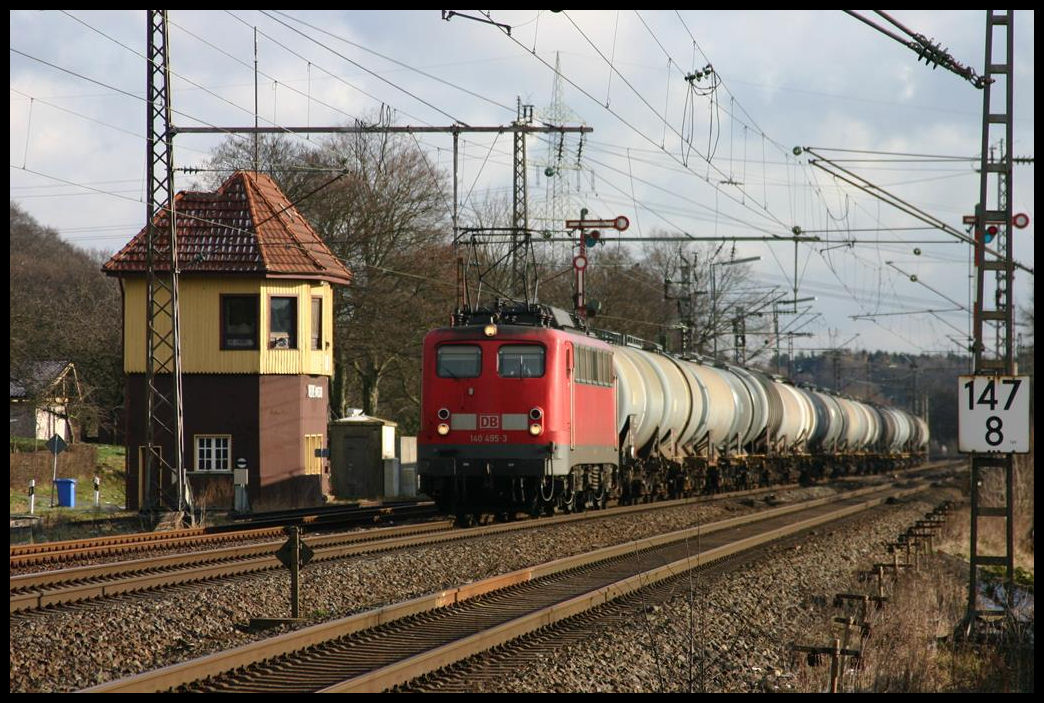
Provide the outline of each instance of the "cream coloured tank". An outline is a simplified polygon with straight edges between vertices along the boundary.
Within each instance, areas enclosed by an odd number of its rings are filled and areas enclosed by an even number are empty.
[[[814,411],[810,399],[792,385],[778,380],[774,380],[782,401],[783,409],[783,420],[774,441],[779,449],[784,451],[793,450],[804,451],[807,440],[814,428]]]

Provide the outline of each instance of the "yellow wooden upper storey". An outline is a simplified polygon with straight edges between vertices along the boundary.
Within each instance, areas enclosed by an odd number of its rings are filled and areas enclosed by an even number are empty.
[[[333,375],[333,301],[331,285],[324,281],[209,276],[205,277],[182,277],[179,282],[182,373]],[[124,345],[124,370],[128,373],[144,373],[146,369],[146,280],[140,277],[121,277],[124,299],[123,333]],[[258,296],[257,344],[255,349],[222,349],[222,296]],[[271,333],[271,301],[273,297],[296,299],[296,348],[281,348],[284,343]],[[321,323],[318,349],[313,349],[313,297],[321,301]],[[169,315],[157,315],[157,335],[169,334]],[[159,298],[164,294],[159,289],[154,295]],[[161,348],[156,357],[164,358]]]

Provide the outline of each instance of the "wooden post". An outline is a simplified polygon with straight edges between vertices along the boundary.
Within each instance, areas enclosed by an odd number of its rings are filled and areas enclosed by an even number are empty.
[[[296,619],[299,618],[300,606],[300,547],[301,541],[299,528],[291,525],[288,529],[291,543],[290,560],[291,586],[291,617]]]

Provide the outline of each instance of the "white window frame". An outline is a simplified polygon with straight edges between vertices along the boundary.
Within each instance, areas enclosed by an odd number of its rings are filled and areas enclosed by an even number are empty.
[[[194,436],[194,460],[195,471],[203,473],[232,473],[232,454],[231,450],[232,436],[228,434],[199,434]],[[205,450],[207,454],[201,463],[201,451],[204,451],[204,444],[208,445]],[[218,445],[221,440],[224,444],[223,449]],[[224,467],[216,466],[220,463],[224,463]],[[200,464],[212,464],[209,466]],[[220,456],[223,451],[224,456]]]

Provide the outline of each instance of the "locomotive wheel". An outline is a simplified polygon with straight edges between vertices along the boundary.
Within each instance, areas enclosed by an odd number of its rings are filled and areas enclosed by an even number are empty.
[[[538,517],[542,511],[542,501],[538,492],[534,491],[532,496],[526,501],[525,510],[530,517]]]

